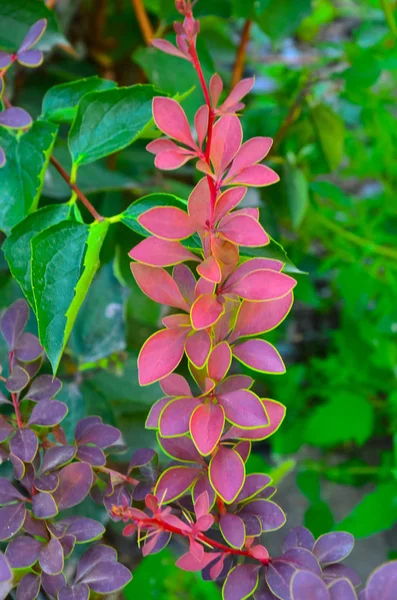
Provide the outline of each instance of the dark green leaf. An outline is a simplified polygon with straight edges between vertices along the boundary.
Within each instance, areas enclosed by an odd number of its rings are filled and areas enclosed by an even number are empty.
[[[308,182],[302,170],[295,166],[288,163],[286,163],[283,170],[283,176],[282,180],[285,187],[287,201],[289,206],[293,226],[296,230],[300,226],[305,216],[309,203]]]
[[[78,312],[99,265],[99,253],[109,226],[108,222],[95,223],[90,226],[69,221],[64,221],[45,230],[32,240],[32,281],[40,339],[46,351],[55,373]]]
[[[17,224],[31,211],[36,209],[43,184],[46,169],[58,129],[56,125],[45,121],[36,121],[27,133],[17,136],[2,128],[0,130],[0,145],[5,151],[7,158],[6,164],[0,171],[0,229],[8,235],[11,229]]]
[[[34,310],[35,307],[31,279],[31,240],[39,233],[49,227],[64,220],[68,217],[70,210],[69,205],[55,205],[45,207],[33,213],[27,217],[13,229],[11,234],[4,243],[3,249],[13,277],[17,280],[23,292]]]
[[[102,79],[97,76],[86,78],[54,86],[48,90],[43,99],[42,112],[43,117],[51,121],[72,123],[77,113],[77,108],[80,101],[84,95],[90,92],[110,89],[116,87],[116,83],[110,80]]]
[[[338,167],[343,157],[345,132],[344,124],[341,118],[327,106],[320,104],[312,109],[311,115],[321,149],[328,164],[330,170],[333,171]]]
[[[30,27],[37,21],[42,18],[47,18],[47,29],[43,36],[35,47],[44,50],[48,50],[57,44],[67,44],[65,37],[60,33],[54,12],[48,8],[42,0],[1,0],[0,13],[0,48],[10,51],[18,49]]]
[[[329,506],[326,502],[320,500],[313,503],[307,510],[304,517],[304,525],[312,532],[315,537],[319,537],[319,536],[329,532],[332,528],[334,524],[334,519],[333,514]]]
[[[297,30],[303,19],[311,13],[312,8],[312,4],[311,0],[263,0],[256,5],[256,21],[264,32],[272,39],[277,41],[292,34]]]
[[[152,85],[138,85],[134,86],[93,92],[85,95],[79,104],[77,114],[69,134],[69,146],[75,165],[88,164],[124,148],[137,139],[144,129],[152,120],[152,98],[158,94]]]

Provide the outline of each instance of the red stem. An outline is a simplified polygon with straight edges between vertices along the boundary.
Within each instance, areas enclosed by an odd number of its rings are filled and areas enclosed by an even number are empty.
[[[23,427],[23,424],[20,413],[18,398],[16,393],[11,393],[12,402],[14,407],[16,417],[17,425],[19,429]],[[9,370],[10,376],[12,373],[12,369],[13,353],[14,352],[10,351],[8,357],[9,355]]]
[[[110,475],[114,475],[118,477],[122,480],[133,485],[137,485],[139,482],[138,480],[128,476],[122,474],[117,471],[114,470],[106,467],[99,467],[98,470],[99,471],[110,474]]]

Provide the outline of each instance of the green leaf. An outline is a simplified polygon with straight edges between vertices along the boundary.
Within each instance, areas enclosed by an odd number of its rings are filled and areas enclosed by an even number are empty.
[[[42,18],[47,18],[47,29],[43,36],[35,47],[42,50],[48,50],[57,44],[68,44],[66,38],[60,33],[54,12],[48,8],[42,0],[1,0],[0,9],[0,48],[8,51],[17,50],[29,29],[35,22]]]
[[[123,315],[123,290],[113,273],[112,264],[108,263],[102,267],[96,276],[89,290],[78,315],[70,338],[69,345],[74,353],[78,356],[80,362],[95,362],[125,348],[125,327]]]
[[[11,273],[18,283],[33,309],[35,308],[31,279],[31,240],[39,233],[49,227],[64,220],[68,217],[70,210],[70,206],[66,205],[55,205],[42,208],[28,216],[15,227],[13,229],[10,235],[3,244],[3,248]]]
[[[329,506],[326,502],[320,500],[313,503],[306,511],[304,517],[304,524],[313,534],[316,538],[330,531],[334,524],[334,519],[333,514]]]
[[[343,190],[339,187],[330,182],[326,181],[315,181],[310,184],[310,190],[322,198],[328,199],[334,202],[336,205],[349,208],[352,207],[352,202],[350,197],[345,194]]]
[[[55,374],[79,310],[99,265],[99,253],[109,226],[109,221],[94,223],[90,226],[70,221],[64,221],[46,229],[32,240],[32,281],[40,341],[45,348]]]
[[[302,222],[306,214],[309,202],[308,182],[302,170],[295,166],[288,163],[285,163],[283,170],[283,176],[282,180],[285,187],[286,195],[287,200],[291,216],[292,223],[294,228],[298,229]]]
[[[289,36],[297,30],[303,19],[311,13],[312,9],[312,4],[311,0],[263,0],[255,4],[256,12],[256,17],[255,19],[263,31],[273,40],[277,41]]]
[[[7,158],[6,164],[0,171],[0,229],[8,235],[12,227],[19,223],[29,212],[36,209],[43,185],[44,177],[58,129],[57,125],[44,121],[35,121],[28,132],[17,136],[1,127],[0,132],[0,145],[5,151]]]
[[[139,84],[134,86],[93,92],[85,95],[78,106],[77,114],[69,134],[69,148],[75,165],[88,164],[124,148],[129,145],[138,138],[142,131],[152,121],[152,100],[154,96],[158,95],[153,86]]]
[[[62,423],[62,428],[68,441],[74,440],[74,432],[77,422],[87,416],[87,410],[86,399],[76,382],[64,384],[63,385],[61,390],[57,396],[57,399],[65,403],[68,407],[68,413]]]
[[[374,419],[373,406],[360,395],[341,391],[328,402],[319,406],[311,412],[306,424],[304,436],[307,443],[324,448],[346,442],[355,441],[358,445],[362,445],[370,436],[372,432]]]
[[[380,484],[374,491],[368,494],[358,503],[347,517],[337,524],[336,529],[351,532],[355,537],[360,538],[366,537],[393,527],[397,522],[397,481],[391,481],[389,482]]]
[[[327,106],[320,103],[312,109],[311,116],[322,152],[330,170],[333,171],[338,167],[343,157],[344,149],[345,128],[342,119]]]
[[[116,87],[116,83],[110,80],[102,79],[96,75],[92,77],[86,78],[54,86],[48,90],[43,99],[42,112],[42,116],[50,121],[72,123],[77,113],[77,108],[80,101],[84,95],[90,92],[110,89]]]

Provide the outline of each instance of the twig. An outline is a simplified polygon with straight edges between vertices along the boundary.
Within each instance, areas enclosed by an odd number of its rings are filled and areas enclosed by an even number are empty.
[[[231,83],[233,88],[239,81],[242,77],[244,69],[246,55],[247,45],[249,41],[252,21],[248,19],[245,22],[242,32],[239,46],[237,50],[235,62],[233,68],[232,79]]]
[[[76,184],[71,182],[71,180],[69,176],[55,157],[51,155],[50,161],[69,186],[75,193],[79,199],[87,209],[96,221],[103,221],[104,219],[96,210],[80,189]]]
[[[154,37],[154,33],[153,29],[142,0],[131,0],[134,11],[146,45],[150,46],[151,42]]]
[[[309,90],[312,83],[312,79],[308,78],[298,93],[295,100],[291,106],[279,129],[274,138],[273,145],[271,151],[272,153],[276,151],[283,140],[286,134],[299,115],[301,105],[307,94]]]

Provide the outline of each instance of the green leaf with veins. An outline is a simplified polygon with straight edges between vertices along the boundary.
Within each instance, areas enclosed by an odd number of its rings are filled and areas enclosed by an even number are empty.
[[[109,226],[109,221],[95,222],[91,226],[70,221],[65,221],[50,227],[32,239],[32,282],[40,340],[45,348],[55,374],[77,315],[99,264],[99,254]]]

